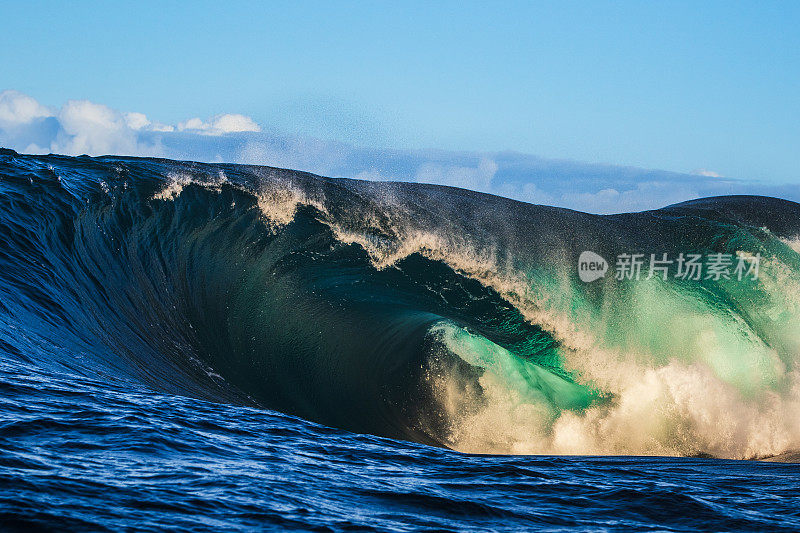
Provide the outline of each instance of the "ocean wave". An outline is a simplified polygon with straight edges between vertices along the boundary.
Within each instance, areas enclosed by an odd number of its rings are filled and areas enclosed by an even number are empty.
[[[800,233],[800,204],[765,197],[733,197],[699,200],[648,212],[603,216],[528,204],[445,186],[332,179],[275,168],[201,164],[152,159],[25,156],[6,151],[0,154],[0,297],[0,351],[11,361],[218,402],[269,408],[335,427],[479,453],[693,455],[739,458],[765,457],[800,448],[800,255],[795,244]],[[617,279],[612,275],[588,284],[578,279],[578,256],[587,249],[609,259],[625,254],[724,253],[761,259],[758,279]]]

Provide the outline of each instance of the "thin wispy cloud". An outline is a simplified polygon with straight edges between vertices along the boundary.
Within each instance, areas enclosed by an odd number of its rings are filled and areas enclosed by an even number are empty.
[[[700,176],[716,178],[721,178],[725,176],[717,172],[707,169],[701,168],[693,171],[692,173]]]

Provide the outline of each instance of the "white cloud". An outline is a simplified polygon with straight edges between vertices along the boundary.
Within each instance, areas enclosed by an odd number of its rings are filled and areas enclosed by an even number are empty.
[[[129,127],[134,130],[141,130],[150,127],[151,123],[145,114],[136,112],[131,112],[124,115],[126,122]]]
[[[177,127],[178,131],[187,131],[207,135],[221,135],[227,133],[256,132],[261,132],[261,127],[249,117],[239,114],[222,114],[211,118],[206,122],[198,118],[192,118],[186,121],[179,123]]]
[[[260,132],[261,128],[249,117],[239,114],[223,114],[212,120],[212,128],[222,133],[245,132]]]
[[[697,190],[687,186],[668,182],[642,182],[644,183],[631,184],[632,188],[621,191],[613,188],[606,188],[596,192],[577,192],[563,194],[558,201],[558,205],[588,212],[603,214],[649,210],[684,201],[701,197]]]
[[[165,132],[170,132],[175,131],[175,127],[157,122],[151,122],[145,114],[136,112],[130,112],[124,114],[125,119],[127,126],[133,130],[140,131]]]
[[[543,190],[534,183],[501,183],[494,190],[490,191],[494,194],[534,204],[545,205],[556,205],[558,202],[558,196]]]
[[[178,124],[177,127],[178,131],[191,130],[207,130],[211,128],[211,124],[203,122],[200,118],[192,118]]]
[[[693,171],[692,174],[698,175],[700,176],[716,178],[720,178],[724,177],[723,175],[714,171],[702,168]]]
[[[158,132],[171,132],[175,131],[175,126],[167,125],[163,124],[159,122],[154,122],[148,126],[149,131]]]
[[[459,166],[436,163],[424,163],[417,170],[415,179],[419,182],[440,184],[486,192],[491,190],[493,179],[499,167],[493,159],[482,157],[476,167]]]
[[[72,100],[66,103],[61,109],[57,117],[62,130],[51,145],[51,151],[56,152],[63,152],[75,154],[111,154],[120,153],[135,154],[148,153],[147,149],[138,145],[136,133],[129,127],[124,115],[104,105],[98,104],[83,100],[79,101]]]
[[[138,112],[122,113],[107,106],[85,100],[70,100],[59,109],[53,109],[42,105],[30,96],[14,91],[0,91],[0,144],[25,152],[34,153],[52,152],[70,155],[102,155],[106,154],[152,156],[166,156],[161,139],[153,134],[174,132],[177,127],[150,120],[145,114]],[[260,128],[251,118],[238,114],[223,114],[211,118],[206,122],[199,119],[191,119],[180,124],[177,129],[205,135],[218,136],[234,133],[259,132]]]
[[[28,124],[36,120],[52,116],[53,112],[48,108],[40,104],[34,98],[12,90],[7,90],[0,93],[0,128],[4,129],[22,125]]]

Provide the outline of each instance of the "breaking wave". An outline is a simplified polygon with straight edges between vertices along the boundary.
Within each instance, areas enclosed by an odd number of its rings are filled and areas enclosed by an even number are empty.
[[[800,204],[764,197],[707,198],[648,212],[603,216],[528,204],[464,190],[431,185],[334,179],[266,167],[188,163],[156,159],[31,156],[0,152],[0,352],[6,360],[118,382],[140,383],[158,391],[221,402],[270,408],[335,427],[479,453],[697,455],[736,458],[765,457],[800,448]],[[603,278],[588,284],[578,278],[578,256],[587,249],[609,260],[622,254],[723,254],[760,259],[758,279]]]

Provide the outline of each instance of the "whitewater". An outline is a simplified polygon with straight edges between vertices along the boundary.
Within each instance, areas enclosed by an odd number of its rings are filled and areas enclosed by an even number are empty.
[[[267,524],[287,529],[508,529],[552,527],[667,529],[798,529],[798,467],[790,462],[800,448],[800,204],[775,198],[747,196],[704,198],[645,212],[599,216],[436,185],[329,178],[278,168],[125,157],[28,156],[0,149],[0,523],[11,529],[64,523],[75,528],[249,527]],[[588,283],[579,278],[579,256],[587,250],[610,260],[628,254],[661,257],[722,254],[759,265],[757,276],[618,278],[610,274]]]

